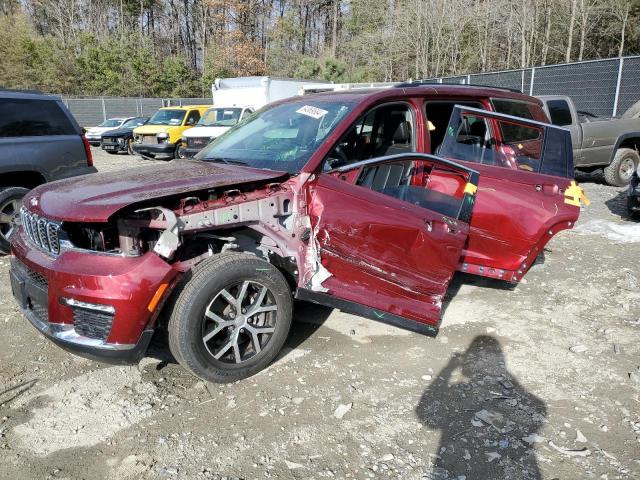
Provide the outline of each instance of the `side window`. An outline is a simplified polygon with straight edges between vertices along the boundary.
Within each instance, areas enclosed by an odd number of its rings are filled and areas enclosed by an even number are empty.
[[[425,104],[425,111],[427,119],[427,128],[430,138],[431,153],[435,153],[442,142],[454,107],[456,105],[461,105],[478,108],[483,108],[482,104],[478,102],[434,101],[427,101]]]
[[[252,114],[254,112],[250,109],[246,109],[242,114],[240,121],[241,120],[243,120]]]
[[[375,107],[354,123],[329,154],[323,167],[324,171],[368,159],[404,153],[415,152],[415,123],[413,114],[409,105],[403,104],[393,104]]]
[[[200,117],[200,112],[197,110],[192,110],[194,111],[190,111],[188,115],[186,120],[185,125],[194,125],[199,121]]]
[[[72,135],[77,134],[71,122],[62,110],[60,105],[54,100],[1,99],[0,104],[0,137],[44,136],[51,135]]]
[[[547,104],[552,124],[560,126],[572,125],[572,118],[570,109],[568,103],[564,100],[549,100]]]
[[[491,101],[495,111],[499,113],[530,120],[534,119],[531,109],[529,104],[525,102],[506,99],[495,99],[494,97]],[[521,127],[517,124],[504,123],[499,125],[505,142],[514,143],[525,141],[535,140],[536,131]]]
[[[416,155],[416,158],[398,159],[364,164],[359,171],[354,184],[438,213],[456,219],[468,221],[476,189],[467,187],[470,182],[473,186],[477,185],[478,177],[477,173],[459,166],[454,166],[441,159],[425,155]]]
[[[528,103],[514,100],[493,98],[491,101],[493,107],[496,112],[526,119],[534,119],[534,117]]]
[[[570,134],[567,130],[551,125],[462,106],[457,106],[454,110],[439,154],[446,158],[552,175],[557,176],[570,176],[573,169],[573,159],[570,145],[571,139]]]

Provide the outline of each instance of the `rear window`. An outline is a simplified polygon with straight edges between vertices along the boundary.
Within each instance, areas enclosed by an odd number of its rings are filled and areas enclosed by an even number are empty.
[[[555,125],[562,126],[571,125],[572,121],[571,112],[568,103],[564,100],[549,100],[547,104],[551,121]]]
[[[44,136],[55,135],[73,135],[78,133],[57,102],[53,100],[9,99],[0,99],[0,137]]]

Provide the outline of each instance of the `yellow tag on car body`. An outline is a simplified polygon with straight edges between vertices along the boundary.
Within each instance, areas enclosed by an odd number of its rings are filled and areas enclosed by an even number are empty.
[[[572,180],[569,187],[564,191],[565,200],[564,200],[566,204],[573,205],[579,207],[581,206],[581,201],[586,206],[590,206],[590,201],[587,197],[583,188],[576,184],[575,180]]]

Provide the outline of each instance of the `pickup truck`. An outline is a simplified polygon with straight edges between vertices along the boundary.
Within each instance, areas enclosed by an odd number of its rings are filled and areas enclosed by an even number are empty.
[[[544,105],[545,110],[553,124],[567,128],[571,133],[575,169],[584,172],[592,172],[599,169],[603,169],[605,181],[612,186],[627,186],[640,162],[640,118],[609,118],[599,117],[588,112],[577,110],[571,99],[566,96],[538,96]]]

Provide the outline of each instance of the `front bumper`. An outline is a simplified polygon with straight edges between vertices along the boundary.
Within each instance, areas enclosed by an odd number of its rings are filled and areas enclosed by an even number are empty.
[[[133,149],[135,153],[143,156],[158,157],[166,157],[173,158],[175,152],[176,146],[170,143],[154,144],[134,143]]]
[[[101,142],[101,136],[91,136],[85,135],[89,144],[93,146],[100,146]]]
[[[195,155],[201,151],[201,149],[195,148],[179,147],[178,152],[179,159],[180,158],[193,158]]]
[[[12,249],[15,256],[12,260],[10,275],[13,294],[23,313],[32,325],[47,338],[66,350],[78,355],[110,363],[135,363],[144,355],[154,332],[156,321],[163,302],[152,312],[147,307],[159,287],[165,283],[171,284],[177,274],[172,267],[153,253],[131,258],[105,256],[87,252],[66,251],[55,259],[29,245],[21,229],[12,240]],[[92,310],[86,307],[93,305],[114,307],[111,315]],[[64,299],[71,299],[76,303],[71,307]],[[168,295],[169,287],[163,296]]]
[[[127,152],[127,144],[126,140],[124,143],[113,142],[105,138],[104,137],[101,144],[101,148],[106,151],[117,152]]]

